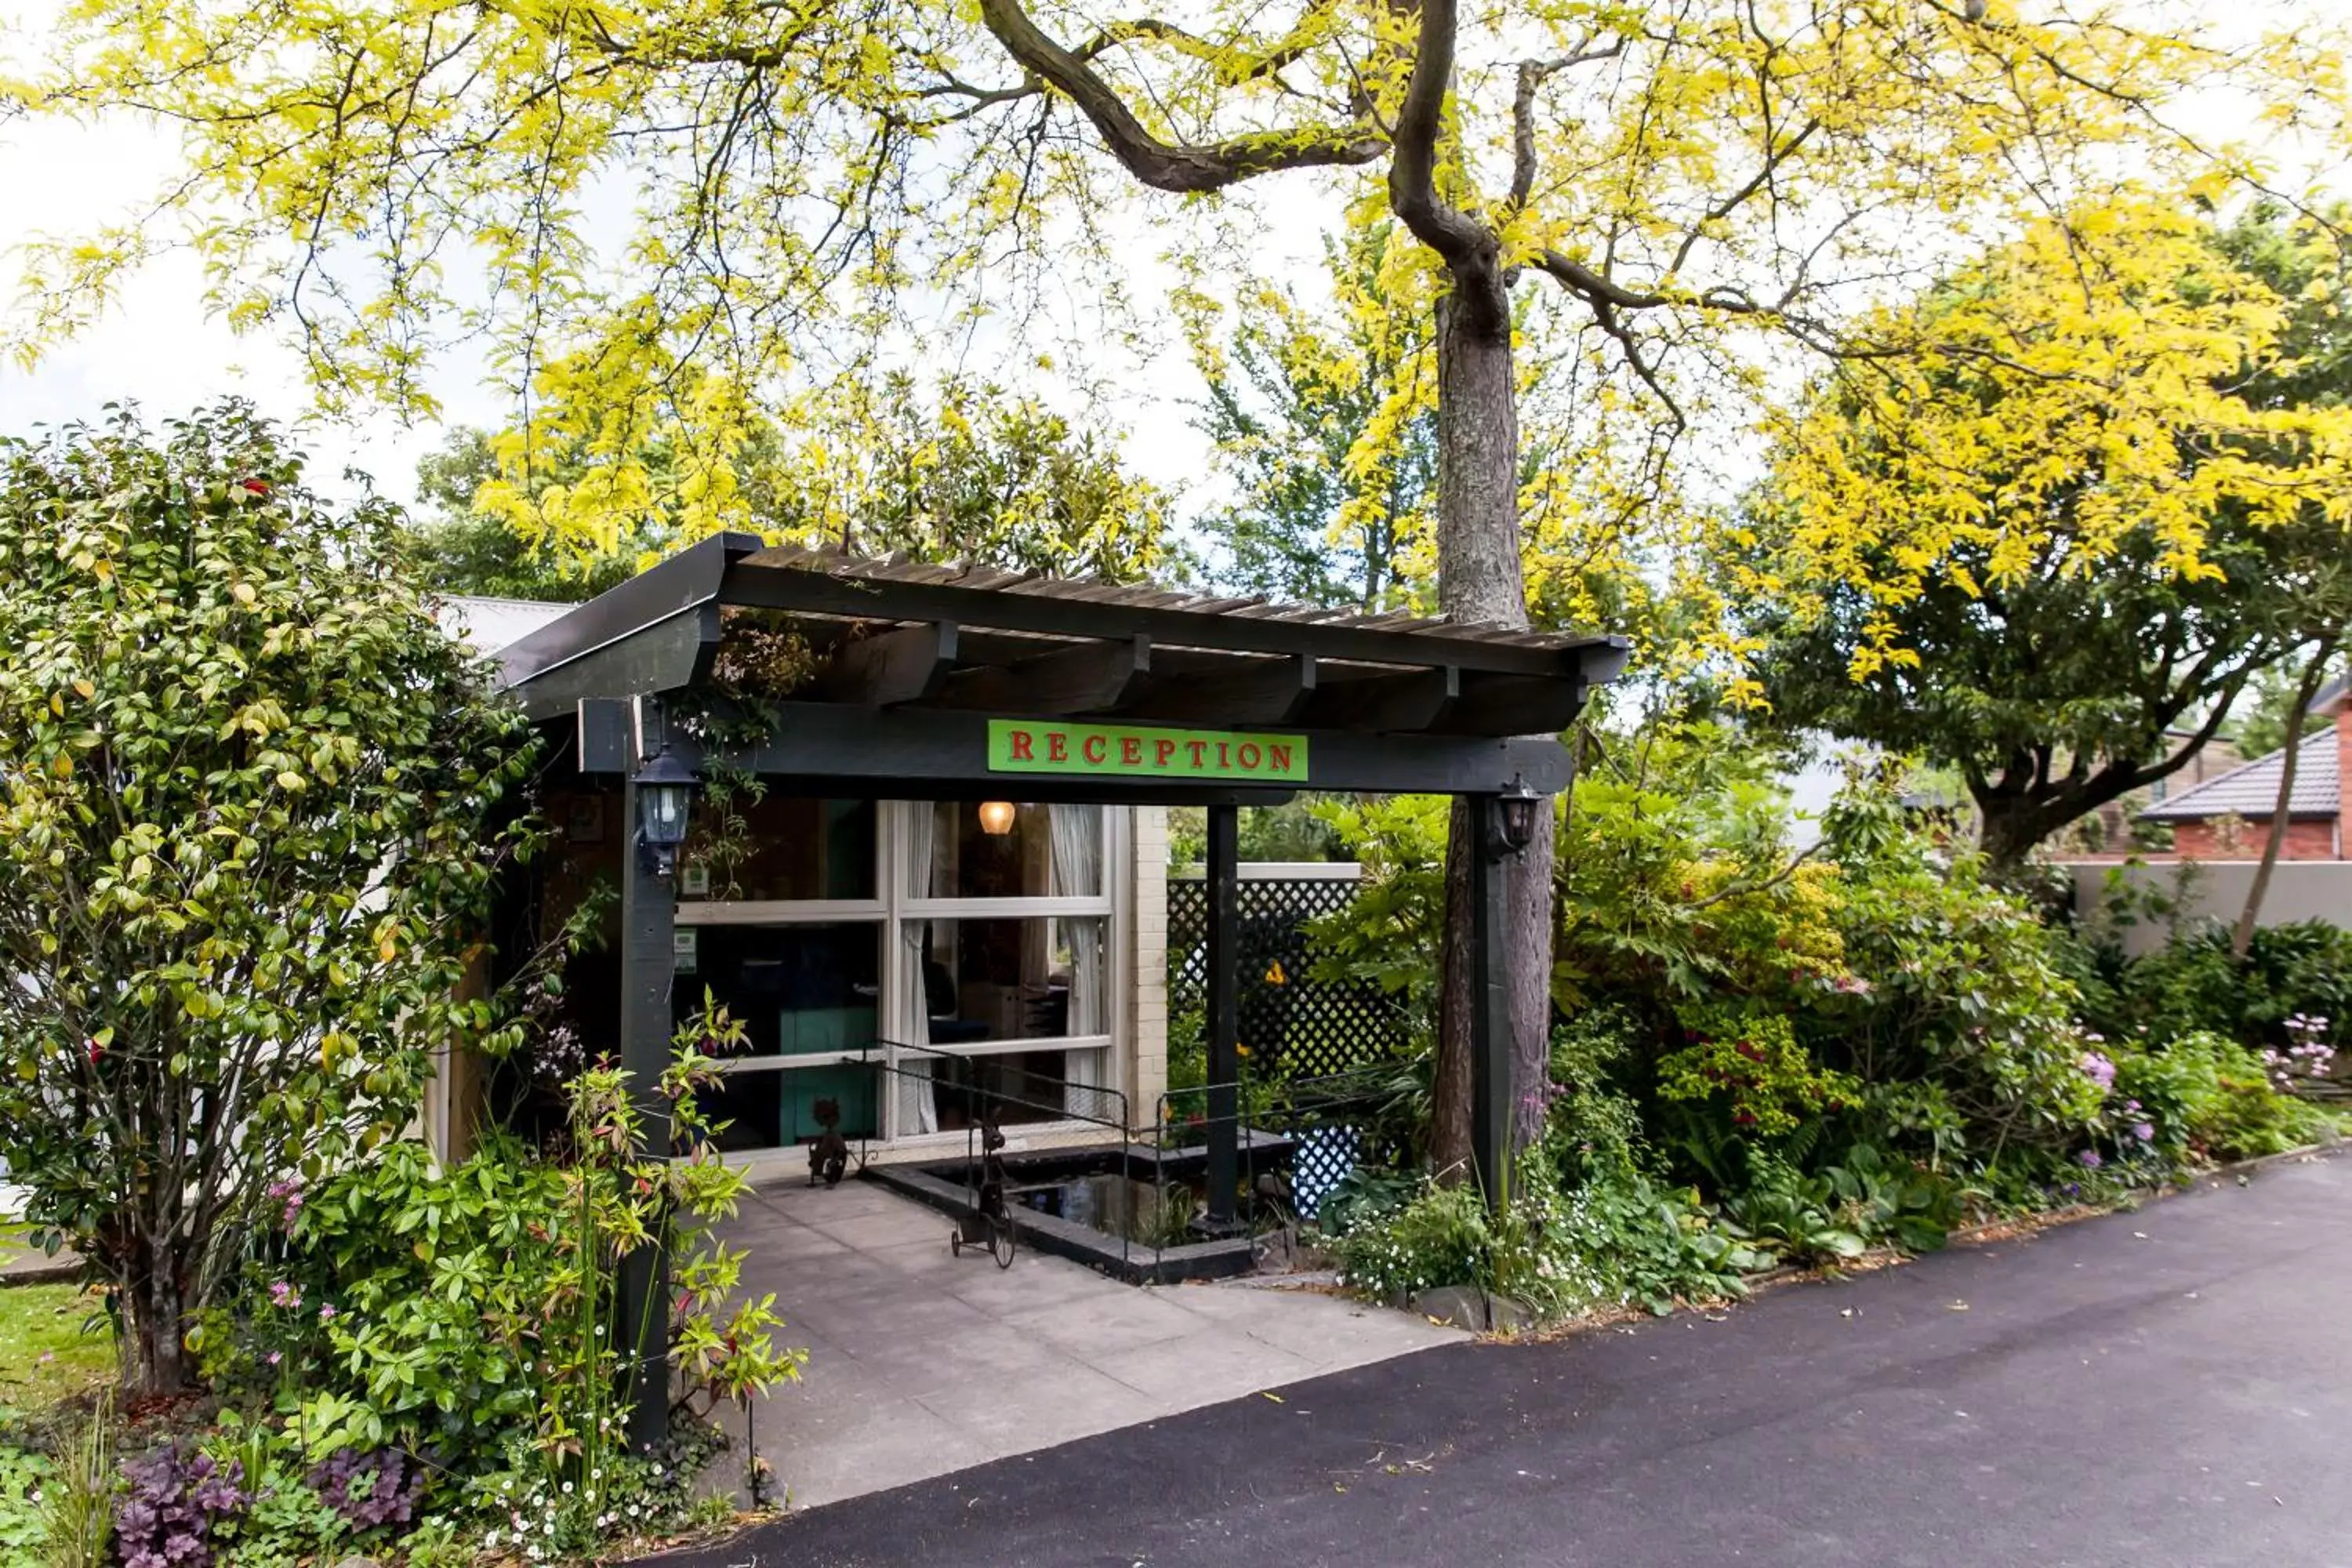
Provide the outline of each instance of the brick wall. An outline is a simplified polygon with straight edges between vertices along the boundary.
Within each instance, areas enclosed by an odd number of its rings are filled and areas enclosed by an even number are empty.
[[[2258,823],[2184,822],[2176,825],[2173,855],[2176,858],[2219,861],[2260,859],[2267,825]],[[2339,858],[2335,822],[2324,819],[2291,820],[2280,858],[2290,860],[2330,860]]]
[[[2352,826],[2352,689],[2336,701],[2334,721],[2337,754],[2338,784],[2338,826]],[[2347,854],[2347,847],[2340,842],[2343,836],[2339,831],[2338,854]]]

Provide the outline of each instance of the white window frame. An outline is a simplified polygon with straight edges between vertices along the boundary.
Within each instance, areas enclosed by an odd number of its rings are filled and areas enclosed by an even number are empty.
[[[913,811],[934,812],[937,801],[877,801],[875,898],[856,900],[679,900],[675,922],[681,928],[869,924],[877,928],[879,993],[875,1015],[889,1067],[898,1067],[897,1042],[912,1032],[904,1007],[907,922],[935,920],[1095,919],[1104,922],[1107,1031],[1056,1038],[986,1039],[929,1047],[936,1054],[964,1058],[1053,1052],[1083,1054],[1095,1072],[1069,1080],[1116,1091],[1126,1089],[1132,1028],[1134,879],[1131,807],[1101,803],[1102,890],[1094,895],[1072,897],[918,898],[906,889]],[[863,1062],[866,1057],[853,1050],[728,1061],[719,1070],[727,1074],[778,1072]],[[883,1094],[877,1142],[887,1148],[962,1147],[963,1131],[902,1135],[897,1127],[899,1095]],[[1082,1131],[1091,1124],[1069,1120],[1024,1127],[1024,1133],[1047,1134]],[[753,1163],[798,1153],[788,1146],[752,1154]]]

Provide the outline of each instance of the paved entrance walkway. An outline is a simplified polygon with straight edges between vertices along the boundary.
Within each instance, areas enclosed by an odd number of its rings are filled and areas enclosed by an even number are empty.
[[[1463,1339],[1419,1319],[1317,1293],[1232,1284],[1139,1288],[1113,1281],[1076,1264],[1024,1250],[1003,1271],[983,1254],[950,1255],[950,1217],[855,1180],[829,1192],[792,1182],[755,1191],[727,1238],[747,1248],[745,1289],[773,1292],[787,1326],[782,1339],[812,1352],[802,1382],[773,1392],[755,1413],[758,1445],[795,1509],[832,1502]]]

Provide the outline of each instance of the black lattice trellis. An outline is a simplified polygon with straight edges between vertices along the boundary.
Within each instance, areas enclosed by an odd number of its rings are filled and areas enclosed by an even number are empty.
[[[1318,1078],[1343,1072],[1398,1053],[1402,1042],[1402,1023],[1397,1003],[1371,985],[1322,983],[1307,978],[1313,962],[1306,930],[1307,921],[1344,909],[1356,893],[1353,882],[1336,879],[1246,879],[1239,884],[1238,984],[1239,1038],[1250,1052],[1250,1076],[1260,1076],[1281,1065],[1291,1078]],[[1169,984],[1171,1011],[1203,1008],[1206,999],[1208,901],[1206,881],[1185,878],[1169,883]]]

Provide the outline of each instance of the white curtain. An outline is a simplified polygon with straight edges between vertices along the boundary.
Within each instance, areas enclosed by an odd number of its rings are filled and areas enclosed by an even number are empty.
[[[1056,805],[1051,807],[1052,851],[1051,893],[1055,897],[1092,897],[1102,892],[1104,869],[1102,807],[1093,805]],[[1075,1037],[1106,1033],[1102,922],[1092,917],[1063,921],[1072,960],[1069,979],[1069,1033]]]
[[[927,1047],[930,1042],[929,988],[925,980],[928,963],[928,922],[919,920],[900,921],[901,959],[900,1004],[904,1045]],[[937,1102],[931,1080],[933,1060],[926,1050],[898,1052],[899,1073],[894,1076],[900,1095],[895,1121],[898,1136],[938,1131]],[[908,821],[907,878],[908,889],[919,896],[929,893],[932,885],[936,813],[932,802],[913,803],[903,814]]]
[[[1104,889],[1104,827],[1102,807],[1093,805],[1056,805],[1050,807],[1052,847],[1051,892],[1054,897],[1093,897]],[[1073,1037],[1108,1033],[1106,1002],[1104,921],[1097,917],[1064,917],[1057,921],[1070,955],[1067,1000],[1067,1033]],[[1079,1086],[1093,1083],[1098,1050],[1066,1052],[1065,1079],[1073,1086],[1066,1109],[1076,1113],[1102,1114]]]

